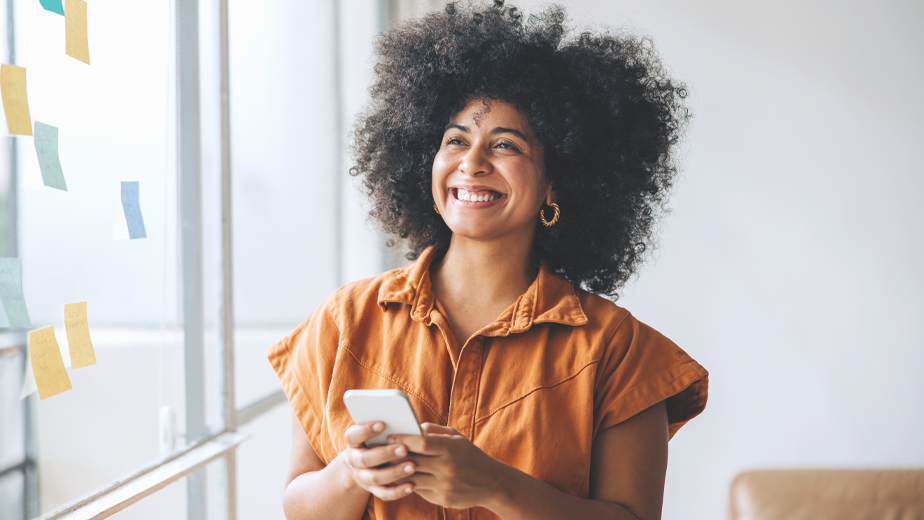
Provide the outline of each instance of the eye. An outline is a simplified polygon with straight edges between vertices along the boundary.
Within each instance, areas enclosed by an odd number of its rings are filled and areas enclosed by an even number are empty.
[[[509,149],[517,151],[519,151],[518,147],[512,143],[507,141],[499,141],[496,146],[496,147],[505,149]]]
[[[451,137],[446,140],[445,144],[448,145],[463,145],[464,143],[462,140],[456,137]]]

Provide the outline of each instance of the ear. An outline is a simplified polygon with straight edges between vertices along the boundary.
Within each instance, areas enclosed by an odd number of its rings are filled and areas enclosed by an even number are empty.
[[[552,206],[550,205],[554,202],[555,196],[555,195],[552,189],[552,188],[551,184],[548,189],[548,191],[545,198],[545,204],[548,206]]]

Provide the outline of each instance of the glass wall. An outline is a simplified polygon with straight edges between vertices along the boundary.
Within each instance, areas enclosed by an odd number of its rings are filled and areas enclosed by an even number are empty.
[[[337,136],[333,53],[312,51],[330,47],[334,36],[332,3],[289,2],[276,0],[258,3],[234,0],[229,5],[230,20],[232,165],[236,377],[236,400],[240,406],[280,386],[264,355],[268,346],[294,329],[337,285],[336,190]]]
[[[40,401],[37,394],[4,407],[3,416],[25,417],[12,410],[29,406],[32,412],[28,441],[3,443],[5,447],[33,443],[39,486],[34,494],[20,493],[31,515],[44,514],[161,458],[159,431],[160,408],[168,405],[176,414],[181,432],[184,406],[182,342],[178,330],[176,184],[172,145],[175,141],[174,72],[169,4],[96,0],[88,5],[87,25],[90,65],[65,54],[65,17],[42,8],[40,2],[14,2],[14,54],[3,59],[26,69],[28,102],[31,119],[58,128],[58,151],[67,191],[44,186],[33,136],[3,137],[14,146],[16,167],[5,185],[14,186],[15,212],[5,223],[15,229],[16,241],[7,245],[6,255],[22,258],[22,286],[32,326],[26,330],[8,332],[9,342],[23,354],[13,364],[23,368],[27,331],[53,325],[72,389]],[[66,303],[85,302],[96,365],[72,370],[62,309]],[[139,203],[146,237],[130,240],[121,200],[121,182],[138,182]],[[4,382],[4,399],[20,397],[13,382],[19,376]]]
[[[65,55],[65,16],[43,9],[41,2],[7,2],[14,24],[5,24],[3,61],[26,69],[30,120],[55,126],[66,191],[45,186],[33,136],[0,136],[0,247],[2,256],[22,258],[22,283],[32,327],[11,329],[0,312],[0,519],[30,519],[45,515],[166,458],[196,440],[184,438],[187,398],[184,337],[182,221],[179,194],[184,190],[178,167],[177,2],[147,3],[94,0],[86,5],[90,65]],[[267,348],[298,325],[340,284],[377,274],[384,266],[381,236],[365,218],[365,208],[347,172],[346,136],[367,89],[372,41],[381,28],[385,3],[377,0],[313,3],[279,0],[258,3],[229,0],[234,335],[234,396],[238,409],[281,390],[265,355]],[[198,1],[202,254],[203,326],[205,410],[209,434],[223,430],[222,405],[221,113],[217,0]],[[291,435],[289,406],[283,402],[240,428],[252,437],[239,448],[237,478],[239,518],[282,518],[281,501]],[[186,477],[119,513],[116,518],[223,518],[223,460],[194,477]],[[28,331],[52,325],[72,389],[42,400],[36,392],[20,400],[28,354]],[[96,365],[72,369],[62,306],[85,301]],[[129,239],[120,183],[137,181],[145,238]],[[206,494],[207,512],[196,516],[188,503]]]

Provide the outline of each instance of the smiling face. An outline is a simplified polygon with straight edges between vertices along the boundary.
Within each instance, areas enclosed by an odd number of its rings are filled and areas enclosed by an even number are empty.
[[[552,202],[551,186],[545,178],[542,146],[536,139],[524,116],[511,104],[496,99],[487,105],[480,99],[475,99],[451,119],[445,131],[440,148],[435,157],[432,172],[432,190],[435,203],[443,219],[455,235],[476,240],[491,240],[514,237],[532,239],[543,202]]]

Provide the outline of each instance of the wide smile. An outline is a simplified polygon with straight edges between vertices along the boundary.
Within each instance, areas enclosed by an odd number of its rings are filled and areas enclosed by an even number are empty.
[[[471,187],[467,189],[461,188],[449,188],[450,198],[454,205],[466,208],[479,209],[490,207],[497,204],[508,196],[507,195],[484,187]]]

